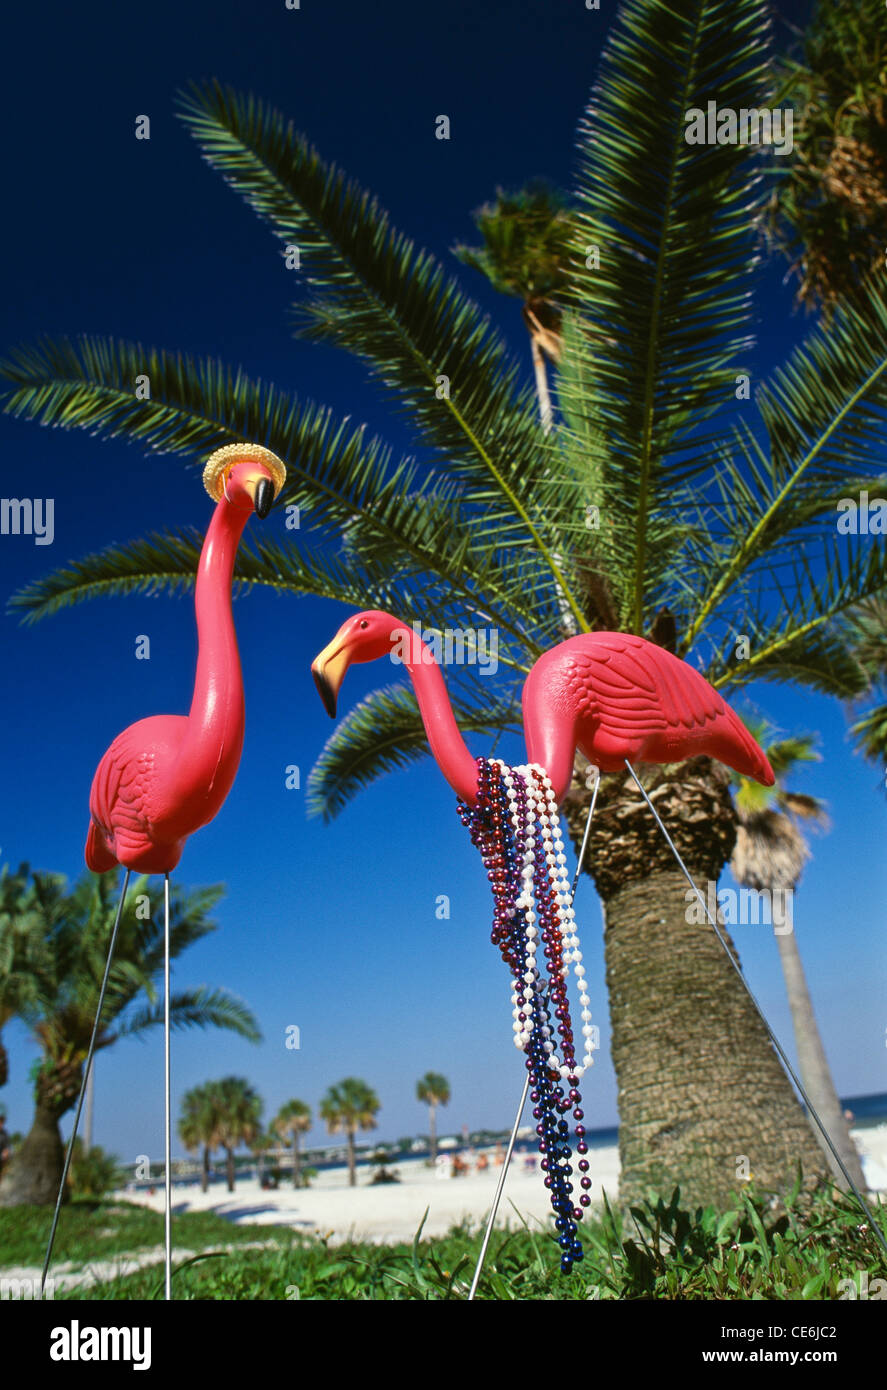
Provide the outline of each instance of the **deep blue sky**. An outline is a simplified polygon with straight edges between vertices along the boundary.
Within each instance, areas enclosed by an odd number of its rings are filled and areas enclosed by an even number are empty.
[[[444,8],[402,3],[238,6],[158,0],[148,11],[108,2],[6,16],[7,68],[0,98],[7,133],[0,349],[47,334],[93,331],[218,356],[368,422],[399,446],[407,442],[357,365],[336,354],[293,341],[286,325],[293,282],[269,233],[205,165],[172,113],[173,92],[192,78],[215,76],[282,106],[320,149],[375,191],[401,228],[446,260],[453,241],[474,238],[469,212],[495,191],[539,175],[569,187],[575,135],[613,5],[592,13],[573,3],[454,0]],[[422,1129],[427,1111],[414,1100],[415,1079],[428,1068],[445,1072],[453,1088],[443,1127],[508,1124],[522,1079],[511,1038],[507,976],[488,938],[491,905],[484,876],[440,774],[427,762],[364,793],[332,827],[305,819],[304,794],[283,789],[286,764],[309,768],[330,731],[307,667],[346,614],[338,605],[251,594],[236,607],[247,697],[247,740],[237,785],[217,821],[188,843],[179,881],[228,883],[217,932],[174,966],[175,985],[222,984],[239,992],[259,1016],[266,1041],[258,1048],[220,1034],[175,1036],[175,1091],[232,1071],[252,1078],[271,1112],[292,1095],[316,1104],[328,1085],[351,1073],[366,1078],[383,1101],[378,1134],[388,1138]],[[5,793],[0,804],[0,861],[79,874],[90,782],[97,760],[118,730],[147,713],[188,710],[195,647],[192,600],[156,597],[87,604],[27,630],[2,616]],[[798,775],[797,786],[829,800],[834,829],[818,840],[796,904],[796,925],[837,1084],[844,1094],[884,1089],[884,803],[877,772],[850,754],[844,714],[834,703],[797,692],[759,686],[757,704],[784,728],[821,731],[823,763]],[[56,541],[43,549],[24,537],[0,537],[0,598],[67,560],[167,525],[206,525],[211,508],[196,475],[168,456],[145,461],[139,449],[0,418],[3,496],[54,496]],[[125,1158],[161,1151],[161,1037],[121,1044],[99,1059],[95,1139]],[[587,879],[577,900],[595,1013],[605,1044],[586,1087],[588,1125],[615,1123],[598,901]],[[776,948],[767,927],[736,928],[735,937],[752,984],[786,1044],[792,1043]],[[781,361],[804,326],[775,266],[762,279],[758,373]],[[32,1114],[26,1072],[36,1052],[18,1024],[8,1028],[13,1080],[2,1096],[12,1128],[27,1128]],[[465,281],[525,353],[519,310],[465,272]],[[359,667],[347,677],[342,710],[378,682],[378,671]],[[133,120],[144,112],[153,120],[150,143],[133,139]],[[432,138],[437,113],[451,115],[451,142]],[[151,662],[134,660],[136,635],[152,637]],[[452,920],[435,920],[435,897],[451,896]],[[301,1027],[301,1051],[284,1049],[285,1027]]]

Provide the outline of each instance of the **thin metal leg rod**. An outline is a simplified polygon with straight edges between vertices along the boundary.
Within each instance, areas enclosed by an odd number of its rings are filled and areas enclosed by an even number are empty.
[[[575,872],[571,888],[570,902],[572,906],[574,900],[589,838],[592,820],[594,815],[600,782],[600,772],[595,773],[591,803]]]
[[[165,1135],[165,1300],[171,1301],[171,1099],[170,1040],[170,915],[169,876],[167,872],[164,877],[164,1035],[165,1040],[164,1067],[165,1090],[164,1103]]]
[[[112,960],[130,876],[130,870],[126,870],[110,942],[106,964],[100,990],[99,999],[71,1134],[69,1141],[42,1272],[40,1290],[42,1298],[53,1249],[61,1208],[69,1171],[87,1083],[90,1074]]]
[[[474,1301],[477,1287],[494,1225],[517,1135],[530,1087],[530,1076],[528,1071],[525,1081],[519,1105],[511,1133],[484,1235],[467,1301]],[[570,896],[570,905],[574,901],[589,836],[591,823],[594,813],[600,780],[599,772],[595,777],[591,802]]]
[[[503,1191],[509,1165],[530,1087],[530,1076],[528,1071],[498,1182],[467,1301],[473,1301],[484,1262],[496,1215]]]
[[[849,1173],[826,1128],[813,1105],[779,1041],[771,1028],[760,1006],[716,921],[712,917],[701,891],[694,882],[665,826],[632,765],[626,758],[625,763],[664,836],[687,881],[697,896],[705,914],[742,985],[764,1025],[766,1031],[791,1080],[797,1088],[837,1164],[870,1224],[872,1230],[887,1253],[887,1240]]]

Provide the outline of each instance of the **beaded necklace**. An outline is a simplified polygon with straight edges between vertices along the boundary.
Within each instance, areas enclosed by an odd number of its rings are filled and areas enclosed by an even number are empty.
[[[477,799],[474,807],[458,802],[459,815],[481,853],[494,896],[492,939],[512,973],[511,999],[515,1046],[525,1053],[546,1187],[550,1190],[564,1274],[584,1257],[577,1226],[590,1202],[586,1135],[577,1081],[593,1061],[591,1017],[581,950],[565,871],[566,859],[554,791],[544,769],[535,764],[512,768],[500,760],[478,759]],[[566,982],[571,964],[579,988],[584,1046],[583,1061],[577,1064]],[[565,1116],[572,1106],[582,1192],[574,1208],[569,1124]],[[540,941],[545,962],[541,971],[536,960]]]

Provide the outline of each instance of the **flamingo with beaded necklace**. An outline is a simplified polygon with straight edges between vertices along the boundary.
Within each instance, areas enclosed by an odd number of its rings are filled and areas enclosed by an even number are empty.
[[[428,647],[410,629],[386,612],[372,610],[349,617],[311,666],[315,682],[329,714],[335,717],[338,692],[349,665],[399,653],[413,684],[432,754],[459,798],[459,811],[483,857],[495,902],[492,938],[511,971],[515,1044],[526,1054],[527,1084],[533,1103],[546,1186],[550,1190],[564,1273],[583,1256],[577,1225],[590,1202],[586,1135],[578,1081],[591,1062],[593,1030],[557,809],[571,784],[577,748],[602,771],[615,771],[631,761],[674,762],[700,753],[715,756],[739,772],[772,786],[774,776],[766,757],[745,726],[698,672],[662,648],[632,634],[599,632],[569,638],[539,658],[528,674],[523,691],[523,714],[529,765],[519,768],[472,757],[458,729],[439,667]],[[578,1060],[565,982],[571,965],[579,988],[585,1056]],[[576,1123],[581,1195],[574,1206],[568,1112]],[[536,959],[541,944],[547,969]]]
[[[699,672],[658,645],[633,634],[595,631],[568,638],[541,656],[528,673],[523,690],[523,717],[529,765],[518,768],[472,756],[456,724],[440,669],[428,647],[404,623],[377,609],[349,617],[311,666],[315,682],[328,713],[335,718],[338,691],[349,665],[398,653],[412,682],[432,755],[459,798],[459,812],[483,856],[494,895],[493,940],[511,970],[515,1043],[526,1055],[527,1076],[469,1294],[474,1297],[525,1102],[530,1093],[565,1273],[583,1256],[576,1226],[590,1202],[586,1136],[583,1124],[576,1123],[581,1193],[578,1206],[573,1206],[567,1112],[582,1121],[578,1080],[591,1061],[591,1016],[572,904],[591,824],[601,773],[628,769],[761,1020],[783,1064],[885,1251],[887,1243],[749,986],[724,937],[635,770],[633,762],[672,763],[704,754],[769,787],[776,780],[767,758],[743,723]],[[568,893],[558,809],[571,784],[577,749],[587,758],[595,775],[591,806],[572,886]],[[571,964],[578,982],[585,1049],[582,1063],[577,1061],[565,982]],[[547,984],[535,959],[541,942],[548,967]]]

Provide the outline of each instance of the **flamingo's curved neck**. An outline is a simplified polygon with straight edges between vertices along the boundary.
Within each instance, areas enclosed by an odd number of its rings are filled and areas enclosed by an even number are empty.
[[[231,593],[234,566],[238,545],[251,511],[232,506],[224,497],[217,505],[203,545],[196,581],[195,604],[198,635],[198,659],[187,733],[178,757],[177,776],[178,784],[206,794],[206,810],[213,816],[230,788],[239,763],[244,733],[244,699],[240,661],[232,614]]]
[[[478,769],[476,762],[465,743],[456,723],[441,670],[431,651],[414,632],[401,624],[390,634],[410,655],[402,658],[412,681],[432,754],[446,779],[463,801],[472,805],[476,802]]]

